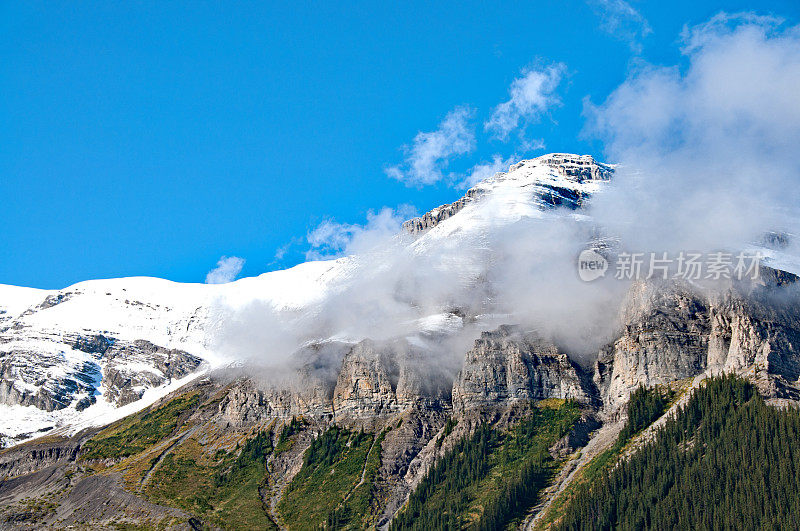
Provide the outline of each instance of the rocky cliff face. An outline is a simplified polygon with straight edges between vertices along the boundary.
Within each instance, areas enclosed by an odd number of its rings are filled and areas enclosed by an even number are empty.
[[[599,355],[595,378],[607,402],[618,405],[626,400],[629,392],[640,384],[648,386],[665,383],[699,374],[705,371],[710,327],[710,322],[708,301],[702,299],[684,286],[676,285],[659,287],[650,283],[638,283],[632,287],[623,311],[621,336]]]
[[[415,350],[404,340],[384,341],[363,340],[355,344],[327,343],[303,348],[293,356],[291,372],[279,379],[268,379],[259,385],[246,377],[240,378],[219,406],[221,414],[229,422],[238,425],[260,418],[286,418],[300,416],[339,421],[372,419],[394,415],[419,407],[448,408],[452,378],[430,366],[426,353]]]
[[[770,271],[760,283],[708,288],[680,282],[648,281],[634,283],[620,312],[619,336],[599,352],[593,369],[582,368],[568,353],[535,332],[509,325],[483,332],[464,356],[460,371],[454,375],[436,371],[427,353],[414,348],[405,340],[379,342],[367,340],[357,343],[310,347],[298,353],[297,381],[304,383],[289,390],[258,391],[255,387],[238,398],[240,402],[229,416],[240,421],[253,415],[285,417],[299,414],[338,420],[389,417],[414,409],[451,410],[459,414],[472,410],[509,407],[517,404],[551,398],[575,399],[591,407],[602,407],[612,413],[623,407],[630,392],[639,385],[654,386],[701,375],[732,371],[753,375],[767,394],[781,398],[800,398],[800,303],[789,278]]]
[[[103,369],[103,381],[109,401],[113,401],[118,407],[140,399],[146,389],[160,386],[175,379],[179,379],[197,370],[202,363],[201,359],[182,350],[164,348],[145,340],[137,340],[130,343],[116,342],[103,352],[103,358],[108,360]]]
[[[781,272],[765,269],[765,277],[757,283],[732,283],[726,287],[711,289],[680,282],[639,282],[632,287],[622,313],[622,328],[620,337],[599,354],[594,377],[606,405],[612,409],[624,403],[631,390],[641,384],[650,386],[705,374],[732,372],[748,374],[758,379],[763,391],[778,398],[797,398],[800,372],[800,300],[794,287],[789,285],[795,280]]]
[[[337,416],[367,417],[377,415],[383,415],[406,410],[422,402],[431,404],[441,401],[448,401],[452,380],[448,380],[446,374],[438,374],[425,353],[413,348],[405,341],[379,342],[364,340],[355,345],[344,358],[334,392],[333,405]]]
[[[597,392],[589,374],[551,342],[531,331],[525,332],[513,326],[502,326],[496,330],[484,332],[465,356],[462,370],[454,377],[433,365],[424,352],[416,350],[404,341],[380,342],[365,340],[346,348],[343,355],[320,362],[318,346],[304,351],[299,357],[307,361],[297,369],[296,383],[282,388],[273,384],[260,387],[247,378],[240,379],[220,403],[219,410],[224,418],[237,425],[265,418],[300,416],[342,421],[388,417],[414,410],[454,410],[458,412],[489,407],[500,408],[549,398],[574,399],[587,404],[596,404]],[[335,384],[330,380],[337,357],[340,366],[335,368]],[[311,368],[316,363],[323,363],[325,370]]]
[[[393,350],[379,348],[373,341],[365,340],[355,345],[344,358],[334,391],[333,402],[334,408],[341,414],[351,413],[356,416],[377,415],[407,407],[406,396],[401,396],[402,401],[398,400],[399,360],[395,358]]]
[[[514,327],[504,326],[495,331],[484,332],[470,351],[466,353],[464,365],[456,379],[453,389],[453,405],[456,412],[484,406],[507,406],[515,402],[539,400],[550,398],[573,399],[589,403],[594,392],[588,385],[589,381],[581,368],[553,344],[532,331],[524,333]]]
[[[90,361],[85,361],[71,365],[69,373],[51,374],[47,371],[48,366],[59,366],[63,358],[58,355],[50,355],[25,349],[14,349],[6,352],[0,352],[0,404],[31,406],[49,412],[66,408],[75,401],[96,394],[96,383],[100,376],[100,366]]]
[[[234,387],[235,395],[227,397],[220,407],[227,408],[225,416],[236,424],[245,423],[254,418],[290,418],[294,416],[307,416],[329,420],[335,416],[334,393],[342,368],[344,359],[353,348],[353,344],[333,341],[319,344],[312,344],[302,348],[291,356],[287,368],[278,374],[258,375],[254,378],[260,383],[255,386],[245,367],[245,373]]]

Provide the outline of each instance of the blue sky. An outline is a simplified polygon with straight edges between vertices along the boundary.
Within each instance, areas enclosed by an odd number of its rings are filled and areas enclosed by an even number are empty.
[[[244,258],[243,275],[253,275],[305,261],[309,234],[328,219],[347,224],[365,223],[369,211],[406,204],[421,212],[461,196],[459,185],[475,166],[497,157],[534,157],[554,150],[604,155],[603,142],[582,135],[584,101],[602,102],[639,64],[682,65],[679,36],[684,24],[699,24],[721,10],[775,14],[796,25],[800,14],[798,2],[626,2],[608,0],[588,2],[402,3],[377,7],[374,3],[168,3],[3,3],[0,7],[0,227],[0,283],[57,289],[87,279],[140,275],[157,276],[179,281],[202,282],[222,255]],[[420,132],[434,132],[458,110],[476,131],[468,146],[437,162],[442,179],[427,185],[411,175],[404,150]],[[556,70],[546,106],[525,114],[505,138],[486,126],[498,105],[509,100],[515,78]],[[391,178],[393,166],[405,181]]]

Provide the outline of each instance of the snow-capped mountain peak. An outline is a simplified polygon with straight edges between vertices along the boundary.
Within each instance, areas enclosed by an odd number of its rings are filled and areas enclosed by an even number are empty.
[[[465,195],[456,202],[440,206],[419,217],[407,221],[403,227],[412,234],[424,232],[460,212],[469,204],[487,195],[496,201],[504,201],[508,204],[505,213],[516,218],[515,211],[520,215],[533,215],[537,212],[554,207],[580,208],[584,200],[596,192],[603,183],[610,180],[614,171],[614,166],[598,162],[592,156],[558,153],[553,153],[536,158],[521,161],[509,167],[508,172],[501,172],[478,183],[467,191]]]

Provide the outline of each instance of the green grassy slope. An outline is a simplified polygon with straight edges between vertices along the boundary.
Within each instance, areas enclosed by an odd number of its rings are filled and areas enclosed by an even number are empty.
[[[303,467],[293,479],[284,494],[278,507],[282,519],[292,530],[315,529],[324,524],[336,529],[364,529],[371,524],[373,485],[374,478],[380,463],[380,443],[382,435],[376,439],[372,433],[354,432],[333,425],[312,443],[304,455]]]
[[[249,529],[258,528],[267,529],[276,527],[269,517],[259,494],[259,487],[265,485],[267,478],[266,460],[272,451],[271,432],[260,432],[244,444],[240,452],[219,452],[213,457],[205,455],[197,442],[191,439],[166,456],[154,472],[144,491],[145,496],[152,501],[183,509],[225,529]]]

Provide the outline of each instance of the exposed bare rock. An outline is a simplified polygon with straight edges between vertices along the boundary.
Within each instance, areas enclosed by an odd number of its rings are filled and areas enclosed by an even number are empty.
[[[387,499],[384,510],[379,521],[379,527],[386,525],[434,461],[435,453],[429,449],[445,424],[450,411],[424,407],[420,408],[415,407],[390,426],[382,444],[382,465],[380,471],[380,480],[378,488],[382,498]]]
[[[549,398],[572,399],[588,402],[592,400],[592,393],[588,379],[581,368],[557,347],[534,332],[523,332],[514,327],[502,326],[495,331],[482,333],[472,349],[466,355],[464,365],[456,380],[453,390],[453,405],[456,412],[486,406],[502,406],[521,401],[539,400]]]
[[[61,356],[15,349],[8,352],[0,352],[0,403],[11,405],[33,406],[49,412],[65,408],[71,404],[75,396],[83,394],[93,394],[96,390],[96,383],[100,378],[100,369],[96,363],[89,361],[76,364],[70,373],[47,374],[46,369],[49,364],[59,364]],[[39,358],[37,364],[30,364],[30,360]]]
[[[0,452],[0,479],[13,477],[33,472],[54,464],[74,460],[80,449],[80,439],[76,438],[70,439],[53,437],[49,440],[35,441],[23,446],[13,447]]]
[[[419,403],[426,402],[435,407],[439,401],[449,402],[449,392],[452,382],[445,373],[433,366],[423,353],[416,350],[404,340],[385,342],[364,340],[352,347],[344,358],[334,391],[333,404],[337,417],[363,417],[388,414],[406,410]]]
[[[608,181],[612,178],[614,170],[614,166],[598,162],[591,155],[580,155],[561,153],[553,153],[539,158],[535,160],[545,164],[557,171],[562,176],[581,182],[588,180]]]
[[[103,383],[109,400],[121,406],[140,399],[147,388],[156,387],[187,375],[198,369],[203,360],[181,350],[164,348],[144,340],[137,340],[130,343],[116,342],[104,350],[101,355],[107,362],[103,370]]]
[[[296,410],[293,414],[308,414],[319,417],[333,417],[333,402],[335,389],[344,358],[354,345],[341,342],[327,342],[320,344],[313,344],[303,348],[294,354],[290,364],[295,370],[297,374],[297,381],[293,386],[296,399]]]
[[[71,340],[69,338],[67,341],[74,349],[91,354],[104,354],[114,343],[116,339],[100,334],[86,336],[80,335]]]
[[[596,419],[594,415],[584,411],[581,417],[572,428],[568,434],[554,444],[549,450],[551,454],[555,458],[562,458],[567,456],[576,450],[585,446],[589,442],[592,432],[601,427],[601,423]]]
[[[364,340],[354,346],[344,358],[334,391],[333,402],[337,414],[351,416],[367,416],[384,414],[410,406],[409,397],[404,394],[399,399],[397,394],[400,368],[392,350],[383,348],[371,340]]]
[[[251,423],[255,423],[266,418],[271,414],[278,416],[275,411],[271,409],[263,391],[255,387],[252,381],[245,379],[241,379],[230,385],[228,390],[218,405],[218,410],[220,414],[220,420],[237,427]]]
[[[602,352],[598,362],[601,366],[610,362],[611,371],[610,380],[597,382],[605,393],[605,398],[613,403],[623,403],[631,390],[640,384],[651,386],[693,376],[705,370],[710,329],[709,302],[698,296],[691,287],[679,284],[671,284],[669,289],[656,283],[636,283],[629,293],[628,300],[623,311],[623,327],[621,335],[608,352]],[[597,370],[598,376],[605,377],[602,367]]]
[[[332,410],[327,403],[310,404],[302,398],[303,392],[291,387],[274,387],[263,389],[248,378],[242,378],[231,383],[228,390],[218,404],[219,420],[233,427],[241,427],[265,422],[271,419],[286,419],[295,416],[302,416],[326,418],[332,417]]]
[[[247,423],[270,418],[289,418],[293,416],[308,416],[323,419],[331,419],[333,415],[333,404],[334,392],[344,356],[354,347],[350,344],[339,342],[327,342],[307,346],[294,353],[289,361],[287,370],[278,375],[264,376],[255,384],[251,375],[244,375],[230,384],[230,390],[219,405],[219,410],[226,422],[239,426]]]
[[[610,410],[621,407],[632,389],[641,384],[651,386],[708,373],[734,372],[752,375],[766,395],[781,398],[800,398],[800,299],[791,278],[784,273],[767,270],[759,283],[732,283],[724,289],[703,288],[683,282],[640,282],[633,286],[621,315],[623,326],[620,338],[601,351],[595,369],[595,380]]]
[[[40,309],[47,309],[67,301],[74,295],[70,292],[65,292],[54,295],[47,296],[43,302],[37,307]]]
[[[31,406],[50,412],[63,409],[74,404],[79,411],[85,409],[95,402],[100,386],[104,387],[106,399],[117,405],[123,405],[140,399],[146,389],[158,386],[187,375],[198,369],[202,360],[184,351],[159,347],[147,341],[119,342],[101,335],[91,336],[68,336],[64,338],[63,350],[56,352],[42,352],[14,349],[4,352],[0,351],[0,404]],[[73,349],[90,355],[89,359],[72,361],[67,349]]]
[[[468,190],[462,198],[452,203],[439,206],[420,217],[413,218],[403,223],[403,228],[411,234],[416,234],[427,230],[435,226],[459,212],[464,206],[479,196],[483,194],[483,190],[477,188],[473,188]]]

